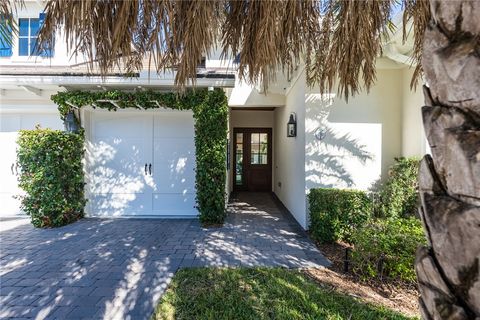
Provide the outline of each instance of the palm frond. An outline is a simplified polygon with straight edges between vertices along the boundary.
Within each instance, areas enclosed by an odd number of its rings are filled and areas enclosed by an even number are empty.
[[[323,15],[319,37],[312,62],[307,68],[307,81],[311,84],[319,83],[321,92],[332,92],[336,86],[339,94],[346,98],[359,92],[363,87],[368,91],[376,79],[376,69],[375,65],[377,57],[381,55],[382,49],[382,42],[388,31],[392,1],[367,0],[363,1],[349,1],[333,0],[324,2],[322,7]]]
[[[391,26],[390,19],[391,8],[397,0],[365,0],[361,1],[335,0],[208,0],[202,1],[180,0],[93,0],[87,1],[47,0],[45,22],[39,36],[40,42],[45,43],[52,40],[52,36],[61,25],[71,53],[84,55],[92,67],[97,66],[103,75],[113,68],[122,66],[131,72],[138,71],[146,64],[154,66],[158,73],[170,67],[176,69],[176,84],[182,86],[195,81],[198,63],[217,45],[221,46],[222,56],[230,58],[240,56],[238,67],[240,77],[251,83],[262,83],[266,89],[279,70],[291,74],[301,62],[305,62],[308,85],[320,85],[320,92],[330,92],[337,87],[339,93],[347,98],[365,88],[369,89],[376,79],[375,63],[382,50],[382,42]],[[407,0],[406,10],[414,11],[423,7],[427,0]],[[415,22],[424,27],[422,13],[412,13]],[[421,44],[420,40],[415,40],[417,46]]]
[[[12,35],[18,33],[18,28],[16,20],[14,19],[14,15],[18,9],[24,7],[24,1],[22,0],[8,1],[10,0],[0,0],[0,45],[3,47],[8,46],[12,46],[13,42],[12,43],[13,39]]]
[[[410,87],[413,88],[417,87],[423,73],[421,61],[424,33],[427,26],[431,18],[430,5],[429,0],[405,0],[405,5],[403,19],[403,39],[405,42],[409,35],[409,31],[407,27],[409,25],[409,21],[412,21],[414,44],[412,56],[412,60],[416,67],[413,76],[411,80]]]

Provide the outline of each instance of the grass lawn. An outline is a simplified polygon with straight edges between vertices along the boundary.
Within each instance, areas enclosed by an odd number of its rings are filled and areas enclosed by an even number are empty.
[[[323,288],[298,271],[278,268],[239,268],[235,269],[221,268],[193,268],[179,270],[174,277],[170,286],[157,307],[153,319],[236,319],[252,319],[256,320],[267,319],[363,319],[411,319],[400,314],[385,308],[364,303],[352,297],[341,294],[327,288]]]

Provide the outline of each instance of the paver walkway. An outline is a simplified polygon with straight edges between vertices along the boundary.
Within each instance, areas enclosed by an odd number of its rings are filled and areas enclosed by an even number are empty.
[[[0,222],[0,318],[71,319],[148,319],[174,273],[179,267],[206,266],[255,266],[318,267],[328,263],[306,236],[294,220],[276,205],[270,194],[245,194],[230,204],[228,219],[222,228],[203,229],[197,220],[131,219],[104,220],[98,219],[85,219],[65,227],[45,230],[34,229],[26,219]]]

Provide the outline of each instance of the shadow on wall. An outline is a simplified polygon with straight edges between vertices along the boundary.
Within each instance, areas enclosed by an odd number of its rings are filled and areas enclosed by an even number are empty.
[[[306,133],[306,189],[317,188],[366,188],[378,178],[381,166],[378,158],[381,157],[381,124],[369,123],[335,123],[328,120],[332,111],[335,95],[307,94],[306,99],[306,121],[305,125]]]

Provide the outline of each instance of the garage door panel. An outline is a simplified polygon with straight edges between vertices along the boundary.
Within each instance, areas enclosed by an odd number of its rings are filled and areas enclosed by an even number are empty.
[[[91,209],[95,216],[107,217],[126,216],[132,216],[147,215],[151,210],[151,199],[149,194],[118,193],[109,193],[107,194],[96,194],[91,197]]]
[[[90,192],[95,193],[144,193],[148,186],[147,176],[145,173],[145,166],[151,158],[151,144],[143,138],[98,138],[92,145],[92,155],[90,160],[92,169],[90,172],[91,179]]]
[[[194,138],[194,126],[193,111],[164,111],[160,112],[154,116],[154,138]]]
[[[153,190],[153,208],[154,214],[164,216],[194,216],[198,215],[195,198],[195,160],[194,123],[193,112],[189,111],[183,111],[179,112],[161,112],[155,115],[154,121],[153,140],[153,159],[154,159],[152,176],[155,184]]]
[[[181,193],[177,194],[165,193],[153,194],[153,210],[155,214],[160,215],[174,216],[177,215],[185,215],[194,216],[198,214],[198,213],[195,207],[195,194],[191,193]]]
[[[169,138],[156,138],[154,141],[154,150],[153,179],[155,182],[155,191],[160,192],[180,193],[184,192],[193,193],[195,185],[195,163],[194,142],[189,138],[181,138],[177,139]]]
[[[91,214],[99,216],[197,216],[195,205],[195,152],[193,120],[193,112],[164,111],[156,113],[126,114],[92,114],[92,130],[93,134],[90,161],[90,168]],[[145,164],[147,164],[147,174],[145,174]]]
[[[92,126],[94,138],[109,138],[113,137],[118,138],[133,138],[144,137],[151,134],[152,126],[152,119],[151,115],[126,113],[127,114],[108,112],[99,112],[94,115]]]
[[[2,154],[0,157],[0,175],[1,179],[0,184],[0,193],[6,193],[13,194],[17,193],[20,189],[18,187],[17,174],[18,168],[16,164],[16,158],[17,142],[18,132],[0,132],[0,145],[2,148]]]
[[[19,115],[12,115],[8,114],[6,115],[2,115],[0,118],[0,131],[3,133],[12,132],[16,132],[20,130],[21,128],[21,116]]]
[[[14,194],[8,193],[0,193],[1,212],[0,216],[8,216],[25,215],[25,214],[20,208],[20,200],[15,198],[14,199]]]
[[[64,125],[60,118],[60,115],[34,115],[36,116],[29,115],[25,115],[21,117],[21,125],[22,129],[33,130],[38,124],[42,128],[48,128],[56,130],[64,130]]]

